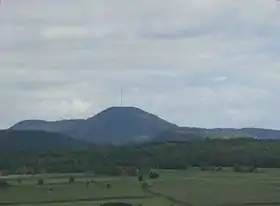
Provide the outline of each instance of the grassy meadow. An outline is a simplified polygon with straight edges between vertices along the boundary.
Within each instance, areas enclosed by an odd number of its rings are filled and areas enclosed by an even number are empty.
[[[37,205],[60,206],[98,206],[105,202],[123,202],[130,203],[134,205],[151,206],[157,205],[168,206],[172,205],[215,206],[229,206],[254,205],[259,206],[280,205],[280,170],[276,169],[262,169],[256,173],[238,173],[232,172],[232,169],[228,168],[218,172],[201,171],[194,168],[184,171],[159,171],[160,178],[156,180],[147,180],[151,187],[147,190],[143,190],[138,182],[136,177],[100,177],[89,175],[75,174],[75,183],[69,185],[68,180],[70,174],[64,175],[56,175],[24,176],[20,177],[21,183],[17,181],[19,177],[15,176],[4,177],[11,186],[9,188],[0,190],[0,205],[15,205],[26,206]],[[40,177],[44,179],[44,185],[37,185],[37,181]],[[87,186],[85,181],[93,181]],[[106,188],[107,184],[111,184],[111,188]]]

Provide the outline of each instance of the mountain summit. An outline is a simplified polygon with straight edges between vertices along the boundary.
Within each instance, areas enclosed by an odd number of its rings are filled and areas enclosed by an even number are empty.
[[[74,138],[96,143],[111,143],[115,144],[129,142],[141,141],[155,137],[158,133],[166,130],[176,128],[177,126],[162,119],[157,116],[134,107],[111,107],[86,120],[66,120],[50,122],[39,120],[30,120],[22,121],[10,128],[12,130],[41,130],[49,132],[55,132],[67,135]]]
[[[162,131],[176,127],[176,125],[170,123],[154,115],[137,108],[133,107],[113,107],[101,112],[93,117],[88,119],[82,126],[78,131],[80,137],[85,140],[92,140],[96,142],[111,142],[115,143],[119,142],[136,141],[140,141],[144,139],[148,139],[153,137]]]

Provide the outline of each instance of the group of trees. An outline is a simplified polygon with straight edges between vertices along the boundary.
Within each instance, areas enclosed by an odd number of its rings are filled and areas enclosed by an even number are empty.
[[[10,185],[6,182],[8,181],[2,180],[0,180],[0,190],[3,189],[5,189],[9,187]]]
[[[60,173],[83,172],[93,172],[97,174],[120,175],[134,175],[137,168],[147,169],[151,168],[160,169],[186,169],[190,166],[205,167],[214,167],[218,170],[225,166],[245,166],[252,168],[262,167],[267,168],[280,168],[280,141],[266,140],[268,141],[261,141],[249,139],[236,139],[234,140],[211,140],[197,141],[185,143],[174,142],[158,143],[149,143],[136,145],[116,146],[102,146],[89,149],[80,149],[37,151],[0,151],[0,172],[5,170],[5,173],[31,174],[36,173]],[[236,167],[236,172],[241,169]]]

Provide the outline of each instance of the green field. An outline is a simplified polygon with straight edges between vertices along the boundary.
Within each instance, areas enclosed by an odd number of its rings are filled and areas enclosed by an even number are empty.
[[[36,185],[38,176],[22,177],[22,183],[18,185],[16,177],[6,177],[8,181],[12,186],[7,189],[0,190],[0,205],[15,205],[26,206],[37,205],[60,206],[97,206],[102,203],[111,201],[116,202],[126,202],[135,205],[141,204],[145,206],[159,205],[166,206],[174,205],[213,206],[222,206],[257,205],[261,206],[280,205],[280,170],[274,169],[263,169],[257,173],[235,173],[228,169],[218,172],[203,172],[196,169],[192,169],[185,171],[159,171],[161,178],[148,182],[151,186],[148,190],[144,191],[140,186],[136,177],[98,177],[86,175],[77,175],[75,184],[69,185],[68,180],[69,175],[43,175],[45,184],[41,186]],[[95,180],[87,187],[85,183],[88,180]],[[106,188],[107,183],[111,183],[111,189]],[[49,191],[51,187],[52,191]]]

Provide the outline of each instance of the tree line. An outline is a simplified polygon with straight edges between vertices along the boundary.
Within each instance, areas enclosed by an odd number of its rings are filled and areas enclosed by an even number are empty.
[[[62,173],[85,172],[101,174],[116,175],[124,174],[133,175],[136,168],[140,168],[149,170],[150,168],[159,169],[186,169],[191,166],[206,167],[234,167],[238,170],[243,167],[255,168],[259,167],[268,168],[280,168],[280,141],[272,140],[233,139],[231,140],[206,140],[187,142],[179,142],[149,143],[133,145],[115,146],[97,146],[93,148],[81,149],[62,149],[38,151],[6,151],[0,151],[0,173],[4,174],[23,174],[46,173]]]

